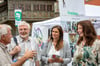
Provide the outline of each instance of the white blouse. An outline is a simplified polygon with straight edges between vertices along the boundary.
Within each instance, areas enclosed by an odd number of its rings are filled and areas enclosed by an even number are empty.
[[[52,55],[56,55],[60,56],[60,50],[58,51],[56,50],[52,42],[52,45],[48,54],[49,58],[52,58]],[[47,66],[61,66],[61,63],[51,63]]]

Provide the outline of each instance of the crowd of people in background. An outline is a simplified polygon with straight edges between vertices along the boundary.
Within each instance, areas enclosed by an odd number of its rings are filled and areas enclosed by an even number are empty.
[[[71,54],[71,49],[69,44],[68,43],[64,38],[63,40],[63,30],[61,26],[60,25],[56,25],[51,28],[51,34],[50,36],[44,45],[42,51],[40,51],[38,46],[34,38],[33,40],[32,37],[29,36],[30,30],[30,26],[27,22],[23,21],[18,25],[18,31],[19,35],[15,36],[12,36],[11,31],[11,26],[4,24],[0,24],[0,66],[68,66],[69,63],[72,62],[72,66],[99,66],[100,64],[100,40],[97,39],[97,35],[95,30],[90,20],[85,20],[77,23],[77,32],[79,36],[77,42],[75,46],[75,50],[73,58]]]

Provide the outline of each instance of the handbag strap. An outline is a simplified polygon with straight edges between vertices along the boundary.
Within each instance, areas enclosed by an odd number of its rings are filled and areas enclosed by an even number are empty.
[[[17,46],[18,46],[18,42],[16,37],[13,37],[14,41],[16,45]]]

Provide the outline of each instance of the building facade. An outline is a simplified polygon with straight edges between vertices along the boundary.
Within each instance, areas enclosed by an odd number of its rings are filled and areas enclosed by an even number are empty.
[[[15,23],[15,13],[14,13],[16,9],[21,9],[22,11],[22,20],[24,20],[30,23],[31,24],[34,22],[41,21],[53,18],[59,16],[58,5],[57,0],[4,0],[4,2],[0,3],[0,23],[4,23],[9,24],[13,27],[13,31],[14,29],[15,31],[12,32],[15,33],[16,30]]]

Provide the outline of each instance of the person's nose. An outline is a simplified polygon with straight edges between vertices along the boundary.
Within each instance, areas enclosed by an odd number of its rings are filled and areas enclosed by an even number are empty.
[[[14,36],[10,35],[11,38]]]

